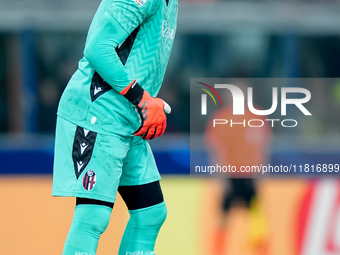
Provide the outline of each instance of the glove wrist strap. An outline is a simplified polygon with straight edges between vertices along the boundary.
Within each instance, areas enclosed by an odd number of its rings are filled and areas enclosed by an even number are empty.
[[[125,89],[120,92],[120,94],[124,96],[126,98],[133,104],[136,106],[139,104],[143,96],[144,92],[144,90],[139,84],[136,80],[133,80]]]

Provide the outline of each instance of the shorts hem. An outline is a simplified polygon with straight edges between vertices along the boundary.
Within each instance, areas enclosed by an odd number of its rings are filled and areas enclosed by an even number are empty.
[[[120,181],[119,186],[129,186],[142,185],[157,181],[161,180],[161,177],[158,175],[147,179],[142,180],[138,180],[132,181],[131,180],[123,179],[121,177]]]
[[[115,198],[100,195],[92,194],[93,195],[87,194],[89,195],[82,193],[71,192],[61,191],[53,191],[52,194],[53,197],[76,197],[92,199],[108,202],[110,203],[114,203],[116,199],[116,197],[113,197]]]

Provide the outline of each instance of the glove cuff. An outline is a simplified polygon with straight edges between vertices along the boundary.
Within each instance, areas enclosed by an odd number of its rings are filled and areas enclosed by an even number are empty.
[[[126,98],[133,104],[136,106],[139,104],[143,97],[144,91],[145,91],[139,84],[136,80],[133,80],[127,87],[120,92],[120,94],[124,96]]]

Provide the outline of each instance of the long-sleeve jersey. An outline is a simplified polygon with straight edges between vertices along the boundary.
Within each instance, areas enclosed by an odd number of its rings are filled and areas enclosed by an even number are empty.
[[[135,107],[124,97],[119,93],[135,79],[141,86],[153,96],[157,96],[163,81],[173,43],[177,25],[177,12],[178,4],[177,0],[103,0],[100,5],[92,21],[85,44],[84,56],[79,62],[78,68],[68,83],[59,103],[58,115],[86,129],[106,134],[132,135],[140,124],[140,119]]]

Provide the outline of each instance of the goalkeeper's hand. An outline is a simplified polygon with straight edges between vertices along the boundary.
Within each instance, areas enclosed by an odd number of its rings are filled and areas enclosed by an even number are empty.
[[[133,133],[137,136],[141,136],[144,140],[153,139],[159,137],[163,134],[166,128],[166,116],[163,110],[166,104],[162,99],[158,98],[154,98],[146,91],[134,80],[131,84],[124,89],[121,93],[124,96],[133,104],[137,107],[139,114],[141,118],[141,123],[140,127]]]

